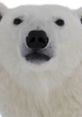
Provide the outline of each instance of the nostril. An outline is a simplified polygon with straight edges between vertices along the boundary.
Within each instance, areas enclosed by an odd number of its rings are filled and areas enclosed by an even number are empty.
[[[48,42],[48,38],[44,38],[40,37],[39,39],[38,37],[38,40],[42,47],[43,48],[46,46]]]
[[[30,39],[30,43],[34,43],[36,39],[37,38],[33,37]]]
[[[33,44],[35,42],[36,38],[34,37],[31,38],[27,37],[26,38],[26,43],[30,48],[31,44]]]
[[[41,37],[39,37],[38,41],[41,43],[45,43],[44,39]]]

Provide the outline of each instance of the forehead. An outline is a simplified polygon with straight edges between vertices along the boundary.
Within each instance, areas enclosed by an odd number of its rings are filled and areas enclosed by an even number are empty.
[[[62,17],[67,16],[68,16],[72,14],[70,9],[69,9],[65,7],[53,5],[45,5],[41,6],[21,6],[13,9],[9,11],[9,15],[12,16],[27,16],[31,15],[29,16],[43,17],[50,17],[55,16],[60,17],[64,16]]]

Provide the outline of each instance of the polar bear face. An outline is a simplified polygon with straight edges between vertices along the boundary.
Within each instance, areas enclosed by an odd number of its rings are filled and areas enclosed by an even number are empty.
[[[78,19],[73,14],[70,10],[64,7],[58,6],[22,6],[17,8],[11,9],[6,13],[2,20],[0,24],[0,57],[1,63],[8,72],[9,72],[13,79],[15,79],[18,83],[27,88],[30,84],[32,80],[36,85],[38,81],[38,79],[43,80],[49,80],[49,82],[52,82],[51,85],[58,86],[64,80],[70,77],[71,72],[78,66],[81,60],[82,54],[82,39],[79,37],[82,37],[82,33],[81,32],[82,28],[80,27],[80,23]]]

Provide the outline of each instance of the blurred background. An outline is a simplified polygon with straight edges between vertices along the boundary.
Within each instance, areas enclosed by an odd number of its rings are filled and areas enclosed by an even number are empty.
[[[0,2],[4,3],[6,5],[11,8],[21,5],[28,4],[28,5],[31,4],[35,4],[39,5],[44,4],[56,4],[66,6],[70,8],[74,9],[78,8],[82,6],[82,0],[0,0]]]

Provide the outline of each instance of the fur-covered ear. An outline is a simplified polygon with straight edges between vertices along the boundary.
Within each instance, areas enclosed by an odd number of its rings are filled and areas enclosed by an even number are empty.
[[[81,22],[82,24],[82,8],[78,8],[80,9],[74,10],[74,13],[77,15]]]
[[[0,22],[7,11],[8,9],[4,4],[0,3]]]

